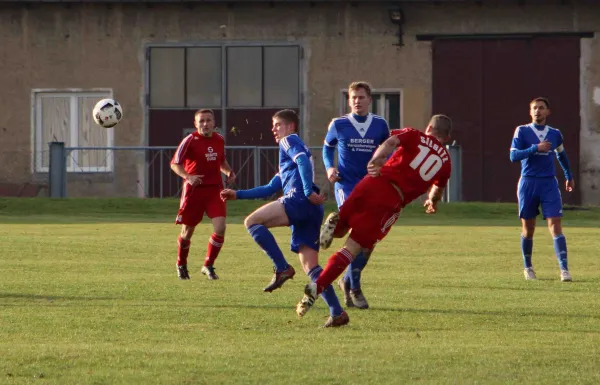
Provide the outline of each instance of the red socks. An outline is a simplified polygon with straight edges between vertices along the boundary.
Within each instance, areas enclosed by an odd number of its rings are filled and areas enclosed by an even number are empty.
[[[224,237],[218,235],[213,233],[210,238],[208,244],[207,251],[207,255],[205,259],[204,266],[212,266],[214,263],[223,245],[224,241]]]
[[[177,266],[187,265],[187,259],[189,252],[190,244],[190,240],[183,239],[180,235],[178,238],[178,251]]]
[[[317,291],[319,294],[326,288],[333,283],[336,278],[344,272],[347,267],[352,261],[354,258],[350,252],[347,249],[343,248],[339,250],[329,258],[327,264],[317,280],[316,281],[317,287]]]

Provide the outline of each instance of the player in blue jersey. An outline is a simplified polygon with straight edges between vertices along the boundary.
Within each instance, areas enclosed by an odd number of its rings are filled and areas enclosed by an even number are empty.
[[[378,146],[384,142],[389,136],[389,126],[385,119],[369,112],[371,101],[371,86],[366,82],[352,82],[348,89],[349,98],[348,102],[351,109],[351,113],[332,120],[325,138],[323,149],[323,159],[329,181],[334,183],[335,197],[339,209],[357,184],[367,173],[367,165]],[[360,279],[362,271],[366,265],[373,250],[369,250],[358,255],[347,269],[345,276],[340,279],[338,283],[343,292],[346,306],[367,309],[369,305],[362,291]],[[334,164],[334,156],[336,148],[338,152],[337,169]]]
[[[567,192],[573,191],[575,184],[564,147],[562,134],[559,130],[546,125],[546,120],[550,112],[550,105],[548,99],[539,97],[530,102],[530,112],[532,123],[517,127],[514,134],[510,151],[510,160],[514,162],[521,161],[521,177],[518,184],[519,215],[522,222],[521,246],[524,263],[524,271],[525,279],[530,280],[537,279],[532,263],[533,236],[540,204],[542,208],[543,218],[547,220],[548,226],[554,241],[554,246],[560,269],[560,277],[562,282],[570,282],[572,279],[568,269],[566,240],[562,230],[561,219],[563,214],[561,194],[556,175],[554,163],[555,154],[565,174],[566,184],[565,188]]]
[[[323,204],[325,199],[314,182],[314,172],[312,154],[297,134],[300,119],[293,110],[281,110],[274,115],[272,132],[279,145],[279,173],[274,176],[269,184],[251,189],[237,191],[226,189],[221,192],[222,200],[266,198],[282,190],[284,195],[277,200],[264,205],[249,215],[244,223],[248,231],[256,242],[272,260],[274,265],[274,275],[270,284],[262,290],[269,293],[282,286],[287,279],[292,279],[295,274],[294,268],[288,263],[268,228],[289,226],[292,231],[290,250],[299,254],[302,267],[312,281],[316,281],[323,269],[318,263],[320,229],[324,214]],[[323,297],[330,310],[330,317],[323,327],[335,327],[347,324],[349,320],[347,313],[343,310],[331,284],[325,291]]]

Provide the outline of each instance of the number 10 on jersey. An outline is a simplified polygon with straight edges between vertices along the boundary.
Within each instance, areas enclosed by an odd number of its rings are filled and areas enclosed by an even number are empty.
[[[419,145],[419,152],[417,155],[409,165],[415,170],[418,170],[419,174],[423,180],[427,182],[432,179],[435,174],[439,171],[442,166],[443,162],[440,156],[435,153],[431,153],[431,148],[423,145]]]

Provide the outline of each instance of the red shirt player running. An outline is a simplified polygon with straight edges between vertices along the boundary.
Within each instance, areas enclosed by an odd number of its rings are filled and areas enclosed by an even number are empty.
[[[176,224],[183,224],[178,241],[178,249],[177,270],[179,279],[190,279],[187,264],[191,238],[197,225],[201,222],[204,212],[211,219],[214,231],[209,240],[206,257],[201,272],[211,280],[218,279],[213,265],[223,245],[226,226],[226,209],[225,202],[221,200],[220,193],[223,188],[221,172],[227,175],[227,184],[234,180],[235,175],[225,158],[225,145],[224,138],[214,131],[215,127],[214,112],[208,108],[196,111],[194,123],[197,131],[187,136],[179,145],[171,162],[171,169],[179,176],[183,178],[183,184]]]
[[[377,149],[368,165],[369,174],[359,182],[338,213],[333,213],[328,216],[321,231],[320,243],[323,249],[328,248],[334,238],[341,238],[352,230],[343,247],[329,258],[327,265],[316,282],[306,285],[304,296],[297,305],[297,314],[302,317],[314,303],[319,294],[341,274],[362,249],[371,249],[386,236],[392,226],[397,220],[403,207],[431,189],[425,203],[426,213],[435,213],[445,187],[451,174],[451,163],[449,154],[443,144],[449,139],[452,126],[451,120],[445,115],[434,115],[430,121],[425,133],[409,128],[391,131],[391,136]]]

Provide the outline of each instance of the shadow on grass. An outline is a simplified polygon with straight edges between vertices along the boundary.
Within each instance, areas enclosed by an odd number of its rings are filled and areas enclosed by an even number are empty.
[[[600,280],[584,279],[578,279],[573,282],[560,282],[559,279],[549,278],[537,278],[537,281],[548,282],[556,282],[557,286],[540,286],[535,284],[535,280],[526,286],[488,286],[456,285],[447,285],[443,284],[429,285],[423,285],[424,288],[441,288],[462,289],[469,290],[478,289],[482,290],[527,291],[553,291],[565,289],[576,289],[577,286],[581,284],[585,285],[594,284],[600,284]],[[576,292],[589,293],[589,290],[570,290],[570,292]]]
[[[123,300],[118,298],[102,297],[89,297],[67,296],[41,295],[31,294],[9,293],[0,293],[0,299],[10,299],[8,298],[17,299],[42,300],[46,300],[50,302],[57,300],[67,300],[80,301],[117,300]],[[2,306],[7,304],[0,304]]]
[[[587,319],[600,320],[600,315],[576,313],[578,314],[561,314],[552,312],[520,311],[473,310],[465,309],[450,309],[387,307],[371,306],[369,312],[423,313],[421,314],[452,315],[507,317],[505,316],[530,317],[568,318],[575,319]],[[264,310],[268,309],[277,310],[288,310],[293,311],[294,305],[287,306],[266,304],[257,305],[243,304],[208,304],[186,303],[185,307],[192,308],[229,309],[236,310],[243,309]],[[121,298],[89,297],[57,296],[49,296],[26,294],[0,293],[0,298],[21,298],[33,300],[48,300],[51,304],[55,301],[62,300],[101,301],[108,301],[125,300]],[[62,307],[74,306],[81,307],[87,306],[92,307],[106,306],[115,307],[168,307],[173,307],[170,299],[156,299],[150,300],[135,301],[139,303],[109,304],[88,303],[64,304],[56,304]],[[21,303],[17,304],[0,304],[0,306],[8,307],[29,306],[29,303]]]
[[[529,317],[569,318],[576,319],[587,319],[600,320],[600,315],[584,314],[563,314],[552,312],[518,311],[471,310],[463,309],[431,309],[401,308],[378,307],[375,306],[368,308],[375,312],[380,311],[387,312],[410,313],[439,314],[456,315],[491,316],[497,316],[504,317],[508,316]]]

